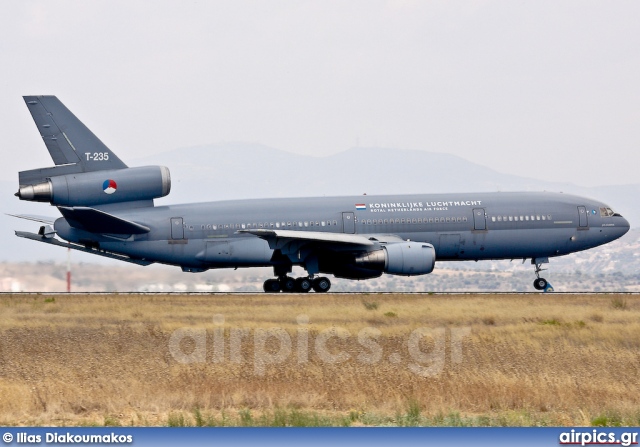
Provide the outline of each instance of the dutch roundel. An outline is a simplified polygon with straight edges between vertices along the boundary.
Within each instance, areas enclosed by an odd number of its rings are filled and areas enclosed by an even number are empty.
[[[106,194],[113,194],[117,189],[117,185],[115,181],[111,179],[109,179],[104,181],[103,185],[103,189]]]

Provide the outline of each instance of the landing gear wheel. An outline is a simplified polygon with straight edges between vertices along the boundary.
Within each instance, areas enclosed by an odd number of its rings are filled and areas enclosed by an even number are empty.
[[[324,293],[328,292],[331,286],[331,283],[329,279],[325,277],[320,277],[313,280],[312,286],[315,292],[320,293]]]
[[[290,293],[295,291],[296,283],[294,279],[290,277],[286,276],[285,277],[281,277],[279,280],[279,284],[282,291],[286,293]]]
[[[297,278],[295,281],[295,290],[298,292],[305,293],[309,292],[312,287],[312,285],[311,281],[307,278],[301,277],[303,278]]]
[[[264,282],[263,286],[263,290],[268,293],[275,293],[280,292],[281,287],[279,281],[276,279],[269,279]]]
[[[547,280],[543,278],[538,278],[536,279],[535,279],[533,284],[535,289],[540,290],[545,290],[548,284]]]

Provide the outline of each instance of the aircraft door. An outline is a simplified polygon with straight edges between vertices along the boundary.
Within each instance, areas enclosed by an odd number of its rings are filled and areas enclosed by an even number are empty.
[[[585,206],[578,206],[579,220],[579,227],[584,228],[584,227],[588,227],[588,215]]]
[[[350,234],[354,234],[355,232],[355,216],[353,212],[343,212],[342,214],[343,226],[343,233]]]
[[[474,229],[477,230],[486,230],[486,222],[485,209],[483,208],[475,208],[474,210],[473,208],[474,225]]]
[[[175,218],[171,218],[171,238],[175,240],[178,239],[184,239],[184,233],[183,218],[179,217],[173,217]]]

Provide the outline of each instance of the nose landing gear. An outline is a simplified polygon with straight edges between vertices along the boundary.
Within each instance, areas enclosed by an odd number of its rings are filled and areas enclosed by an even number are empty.
[[[540,266],[544,263],[549,263],[548,258],[532,258],[531,263],[535,265],[535,270],[536,278],[533,283],[533,285],[536,290],[540,290],[546,292],[553,292],[554,290],[552,285],[544,278],[540,277],[540,272],[546,270]]]

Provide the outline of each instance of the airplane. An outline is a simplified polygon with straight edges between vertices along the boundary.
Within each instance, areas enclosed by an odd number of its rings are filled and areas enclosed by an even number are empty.
[[[553,286],[539,274],[551,258],[597,247],[621,237],[629,230],[629,222],[606,204],[592,199],[553,192],[515,192],[388,195],[273,199],[253,199],[156,206],[153,200],[169,195],[171,188],[170,170],[162,166],[129,167],[105,145],[55,96],[25,96],[24,100],[56,166],[20,172],[18,198],[25,201],[47,202],[56,207],[63,216],[56,219],[25,215],[14,216],[44,223],[37,233],[15,231],[19,237],[145,266],[154,263],[177,266],[187,273],[223,268],[272,267],[274,276],[264,282],[264,292],[329,292],[331,280],[322,274],[354,280],[375,278],[385,274],[408,276],[430,274],[437,261],[530,260],[535,269],[534,289],[553,292]],[[301,266],[309,276],[292,278],[292,266]]]

